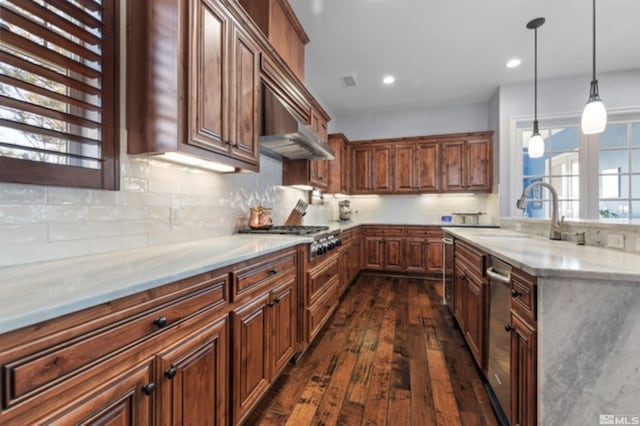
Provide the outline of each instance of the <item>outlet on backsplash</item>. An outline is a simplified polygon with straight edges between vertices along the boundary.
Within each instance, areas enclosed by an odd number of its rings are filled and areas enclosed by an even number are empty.
[[[607,239],[607,244],[609,248],[612,248],[624,250],[624,235],[620,234],[608,234]]]

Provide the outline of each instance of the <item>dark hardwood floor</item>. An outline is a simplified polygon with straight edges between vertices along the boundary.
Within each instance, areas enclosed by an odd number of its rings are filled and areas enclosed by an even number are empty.
[[[276,424],[305,425],[495,425],[496,421],[490,403],[470,354],[446,307],[442,305],[441,284],[432,281],[364,275],[351,287],[326,327],[298,364],[289,366],[248,420],[246,424],[272,425]]]

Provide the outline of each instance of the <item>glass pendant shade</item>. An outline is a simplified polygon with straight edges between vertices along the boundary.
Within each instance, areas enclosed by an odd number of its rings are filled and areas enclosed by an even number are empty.
[[[543,156],[545,148],[544,141],[543,137],[538,133],[533,133],[529,140],[528,147],[528,154],[530,158],[539,158]]]
[[[607,123],[607,114],[606,109],[602,101],[598,100],[594,100],[587,103],[585,106],[582,116],[581,123],[581,128],[584,135],[602,133],[606,127]]]

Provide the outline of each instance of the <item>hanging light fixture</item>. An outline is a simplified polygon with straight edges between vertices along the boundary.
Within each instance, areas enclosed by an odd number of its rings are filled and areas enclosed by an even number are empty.
[[[530,158],[538,158],[543,156],[545,150],[543,137],[539,134],[539,127],[537,117],[537,29],[545,23],[545,18],[540,17],[532,20],[527,23],[527,29],[534,29],[534,114],[533,131],[529,141],[528,150],[528,154]]]
[[[598,82],[596,78],[596,1],[593,0],[593,73],[590,88],[590,93],[588,101],[584,109],[581,122],[581,126],[583,134],[597,134],[603,132],[606,127],[607,121],[607,114],[606,109],[603,103],[600,99],[599,94]]]

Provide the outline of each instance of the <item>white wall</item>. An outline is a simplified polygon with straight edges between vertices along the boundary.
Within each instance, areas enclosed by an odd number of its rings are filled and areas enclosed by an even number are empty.
[[[419,110],[403,110],[383,111],[372,113],[353,114],[343,115],[335,119],[330,126],[331,131],[344,133],[349,140],[361,140],[413,136],[476,131],[483,131],[488,129],[487,125],[488,103],[471,104]]]
[[[498,135],[500,167],[499,174],[500,216],[511,216],[514,212],[513,204],[522,190],[517,167],[519,161],[514,161],[522,152],[516,137],[516,122],[523,120],[533,120],[533,87],[532,82],[501,86],[499,90],[499,108],[500,126]],[[570,120],[578,124],[589,93],[590,76],[573,77],[538,81],[538,116],[541,126],[548,120],[563,119]],[[640,69],[621,72],[598,74],[600,94],[610,114],[614,114],[632,110],[640,112]]]

